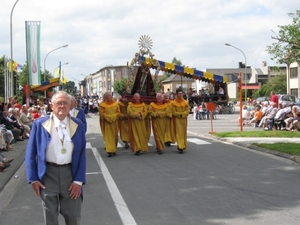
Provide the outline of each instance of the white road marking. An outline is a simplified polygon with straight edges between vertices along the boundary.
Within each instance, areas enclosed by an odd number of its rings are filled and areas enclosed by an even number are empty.
[[[109,190],[119,215],[124,225],[135,225],[137,224],[131,213],[124,200],[114,181],[107,168],[104,162],[99,154],[97,149],[96,148],[92,148],[93,153],[96,160],[102,172],[104,178],[106,182],[108,189]]]
[[[86,175],[96,175],[94,174],[98,175],[96,174],[101,174],[101,172],[87,172]]]
[[[91,144],[89,142],[87,143],[86,144],[86,148],[92,148]]]
[[[196,138],[188,138],[187,141],[190,142],[191,142],[198,145],[210,144],[212,143]]]

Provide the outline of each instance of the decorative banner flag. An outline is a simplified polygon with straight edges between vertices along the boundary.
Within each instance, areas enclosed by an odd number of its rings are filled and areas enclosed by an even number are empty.
[[[65,84],[67,83],[67,80],[65,76],[64,75],[64,71],[62,71],[62,83]]]
[[[12,64],[12,62],[11,59],[8,63],[7,61],[7,67],[10,72],[14,71],[17,72],[19,65],[15,60]]]
[[[25,21],[26,31],[26,48],[27,54],[28,74],[28,79],[29,85],[40,85],[41,83],[40,59],[40,21]]]

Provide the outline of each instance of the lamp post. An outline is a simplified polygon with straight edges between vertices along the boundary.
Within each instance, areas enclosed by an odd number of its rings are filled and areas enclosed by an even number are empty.
[[[13,73],[13,46],[12,29],[12,17],[14,9],[19,0],[17,0],[14,4],[11,10],[10,19],[10,49],[11,57],[10,61],[11,59],[10,68],[10,76],[7,77],[9,77],[8,82],[9,83],[10,81],[10,87],[8,87],[10,91],[8,93],[9,96],[12,96],[13,95],[13,91],[14,87],[13,82],[14,78]]]
[[[49,54],[59,49],[63,48],[68,47],[68,44],[64,45],[54,49],[47,53],[44,59],[44,82],[46,79],[46,73],[45,75],[46,69],[46,60]]]
[[[246,61],[246,57],[243,51],[240,49],[228,43],[225,43],[226,46],[229,46],[234,48],[241,52],[243,54],[245,61],[245,68],[244,72],[245,82],[245,104],[247,104],[247,87],[246,78],[247,80],[246,71],[246,63],[247,65]],[[240,88],[242,88],[241,86]]]

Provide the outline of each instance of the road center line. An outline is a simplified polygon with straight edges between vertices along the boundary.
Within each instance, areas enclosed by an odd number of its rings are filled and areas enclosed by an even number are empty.
[[[126,204],[112,177],[96,148],[92,148],[92,151],[97,162],[102,172],[104,178],[106,182],[108,189],[109,190],[113,200],[118,213],[124,225],[137,225],[137,224]]]

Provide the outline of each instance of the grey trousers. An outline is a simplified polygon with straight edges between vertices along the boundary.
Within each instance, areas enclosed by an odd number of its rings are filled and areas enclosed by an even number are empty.
[[[69,196],[69,187],[73,180],[71,170],[71,165],[61,166],[55,166],[47,164],[47,170],[45,175],[43,179],[43,183],[45,187],[41,192],[44,213],[45,223],[47,225],[59,225],[58,219],[59,213],[64,217],[66,225],[80,225],[81,217],[81,208],[82,198],[72,199]]]

